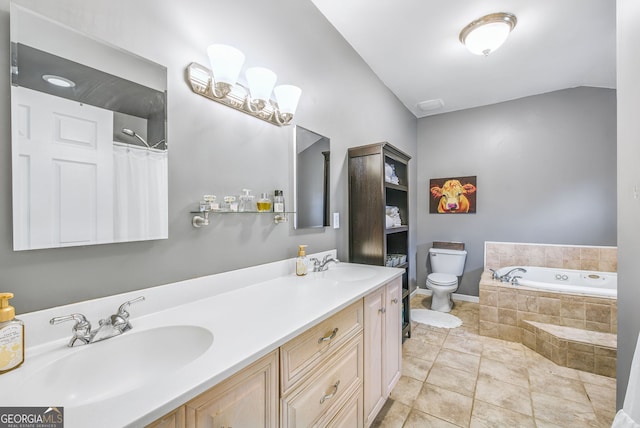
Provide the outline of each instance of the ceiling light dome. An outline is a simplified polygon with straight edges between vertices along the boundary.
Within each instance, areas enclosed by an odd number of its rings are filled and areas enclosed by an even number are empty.
[[[499,48],[506,40],[510,33],[517,24],[517,19],[515,15],[508,13],[494,13],[482,17],[468,24],[461,32],[459,36],[460,41],[465,45],[470,52],[477,55],[488,55]]]

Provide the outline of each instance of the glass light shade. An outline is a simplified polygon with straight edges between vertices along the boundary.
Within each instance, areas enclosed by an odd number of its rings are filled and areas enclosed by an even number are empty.
[[[207,51],[209,58],[214,80],[217,83],[225,83],[232,86],[236,83],[241,69],[244,63],[245,57],[241,51],[231,46],[220,44],[213,44],[208,47]]]
[[[272,71],[263,67],[253,67],[246,70],[246,76],[251,98],[254,100],[268,101],[269,100],[277,78],[276,74]]]
[[[274,88],[274,92],[278,105],[278,109],[281,114],[289,114],[293,115],[295,113],[301,94],[301,90],[299,87],[291,85],[281,85]]]
[[[506,40],[509,35],[511,28],[509,24],[502,22],[496,22],[483,25],[471,31],[466,37],[464,41],[465,45],[469,51],[477,55],[486,55],[498,49]]]

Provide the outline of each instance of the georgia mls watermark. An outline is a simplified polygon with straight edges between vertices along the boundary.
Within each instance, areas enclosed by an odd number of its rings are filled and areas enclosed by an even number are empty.
[[[64,428],[64,411],[63,407],[0,407],[0,428]]]

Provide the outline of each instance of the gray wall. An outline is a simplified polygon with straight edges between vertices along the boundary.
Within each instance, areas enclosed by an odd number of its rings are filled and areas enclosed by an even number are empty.
[[[637,307],[640,302],[640,288],[638,284],[640,276],[640,265],[638,257],[640,253],[640,228],[637,223],[640,218],[640,199],[637,192],[640,187],[640,169],[637,164],[640,159],[640,121],[638,115],[638,101],[640,97],[640,60],[637,45],[640,40],[640,2],[633,0],[617,0],[617,40],[618,130],[618,312],[617,407],[622,407],[628,381],[631,364],[640,328],[640,312]]]
[[[15,292],[14,307],[20,313],[293,257],[298,244],[308,244],[309,253],[337,247],[339,258],[348,259],[346,148],[386,140],[416,157],[416,120],[384,85],[309,1],[197,0],[182,2],[133,1],[123,0],[22,0],[18,3],[168,68],[169,240],[18,252],[12,252],[11,197],[8,0],[0,0],[0,47],[0,84],[0,203],[0,289]],[[280,82],[299,85],[303,92],[294,122],[331,138],[331,210],[342,213],[340,230],[295,231],[290,224],[275,225],[270,215],[214,216],[211,226],[197,230],[191,226],[191,213],[203,194],[239,194],[242,188],[250,188],[256,193],[283,188],[286,199],[291,198],[293,127],[279,128],[193,94],[185,81],[185,68],[192,60],[207,65],[206,48],[210,43],[227,43],[240,48],[247,56],[247,66],[263,65],[276,71]],[[415,231],[410,244],[415,250]],[[415,185],[415,169],[410,183]]]
[[[424,118],[418,121],[418,207],[417,284],[424,289],[427,274],[426,263],[427,251],[433,240],[466,242],[468,254],[464,275],[458,293],[477,296],[479,279],[483,266],[483,246],[485,241],[500,241],[557,244],[616,245],[616,95],[614,90],[582,87],[535,96],[489,106]],[[428,214],[429,178],[477,175],[477,214]]]

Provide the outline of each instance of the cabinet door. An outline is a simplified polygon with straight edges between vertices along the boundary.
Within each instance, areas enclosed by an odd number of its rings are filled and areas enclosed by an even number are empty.
[[[277,427],[278,421],[278,351],[275,351],[213,388],[186,404],[187,422],[187,428],[230,428],[253,427]]]
[[[385,295],[385,324],[383,340],[384,347],[383,370],[383,385],[385,389],[385,396],[388,396],[400,377],[402,352],[401,354],[401,313],[402,279],[398,278],[386,286]]]
[[[181,407],[166,415],[152,423],[146,426],[146,428],[185,428],[185,407],[181,405]]]
[[[364,404],[365,426],[369,426],[383,405],[386,399],[383,383],[383,344],[384,324],[383,320],[384,302],[384,286],[364,298],[364,341],[365,345],[364,360]]]

